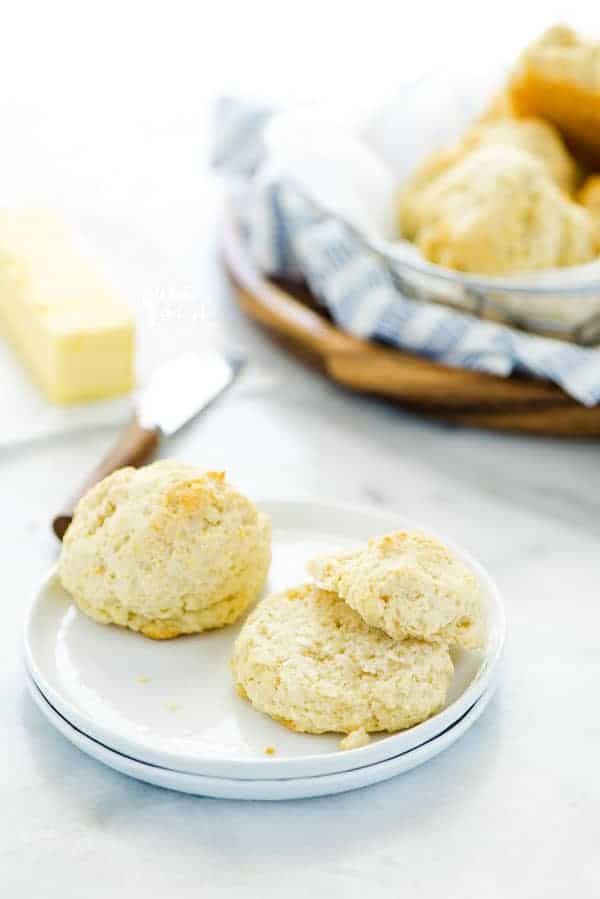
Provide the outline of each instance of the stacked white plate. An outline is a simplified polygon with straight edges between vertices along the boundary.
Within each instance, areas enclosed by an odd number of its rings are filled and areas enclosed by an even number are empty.
[[[488,640],[482,652],[459,651],[454,655],[455,675],[445,708],[426,722],[398,734],[373,737],[367,746],[341,752],[336,735],[317,736],[294,733],[262,715],[235,694],[228,666],[232,645],[240,625],[177,640],[155,642],[123,629],[98,625],[75,609],[52,569],[34,596],[25,629],[25,655],[30,692],[39,709],[68,740],[96,759],[125,774],[156,785],[197,795],[241,799],[288,799],[337,793],[376,783],[416,767],[452,745],[481,715],[493,694],[505,633],[503,607],[497,588],[484,569],[457,546],[442,538],[474,571],[481,583],[486,609]],[[310,502],[270,501],[259,503],[273,521],[273,562],[267,590],[278,589],[305,581],[304,563],[314,555],[356,546],[373,535],[414,525],[393,514]]]

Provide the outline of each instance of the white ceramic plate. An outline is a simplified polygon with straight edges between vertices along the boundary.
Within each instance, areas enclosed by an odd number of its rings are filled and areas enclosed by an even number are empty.
[[[489,686],[501,654],[505,628],[502,604],[497,588],[482,567],[457,547],[445,541],[469,564],[481,581],[487,609],[488,639],[486,650],[480,653],[459,652],[455,659],[456,672],[445,709],[429,720],[409,730],[391,736],[375,737],[368,746],[341,753],[335,735],[316,736],[294,733],[259,713],[235,694],[228,665],[232,644],[240,625],[177,640],[155,642],[125,629],[98,625],[74,608],[52,569],[35,594],[25,627],[25,649],[27,669],[52,706],[79,730],[116,751],[151,764],[184,772],[219,777],[260,779],[322,775],[370,765],[406,752],[438,735],[463,716]],[[411,525],[396,514],[302,501],[273,501],[260,503],[273,521],[273,561],[267,591],[305,581],[304,563],[315,554],[353,546],[372,536]],[[265,755],[266,747],[274,747],[275,755]]]
[[[350,791],[383,781],[421,765],[453,744],[477,721],[492,697],[495,687],[495,682],[460,719],[448,729],[428,742],[406,753],[379,763],[349,771],[313,777],[273,780],[217,778],[179,772],[147,764],[113,751],[79,731],[58,713],[44,697],[31,678],[27,677],[28,686],[35,703],[51,724],[67,739],[85,753],[121,773],[156,786],[196,795],[215,798],[255,800],[278,800],[308,798]]]

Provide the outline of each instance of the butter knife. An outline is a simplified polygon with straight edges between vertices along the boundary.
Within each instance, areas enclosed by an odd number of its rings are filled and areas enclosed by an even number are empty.
[[[135,413],[132,421],[121,434],[117,442],[90,475],[74,497],[65,505],[65,509],[54,517],[52,524],[55,535],[61,540],[70,524],[75,506],[84,493],[101,480],[123,466],[142,466],[157,449],[162,437],[171,436],[192,420],[233,383],[243,367],[244,361],[238,357],[208,349],[197,353],[186,353],[158,367],[153,373],[147,386],[138,393],[134,403]]]

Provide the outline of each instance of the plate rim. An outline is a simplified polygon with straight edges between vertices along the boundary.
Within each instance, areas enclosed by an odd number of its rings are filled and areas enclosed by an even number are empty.
[[[422,765],[452,746],[477,722],[491,701],[496,691],[498,679],[494,680],[483,694],[460,719],[440,734],[421,745],[391,758],[359,768],[329,774],[295,778],[277,778],[268,780],[227,778],[188,773],[159,767],[125,755],[106,746],[79,730],[53,707],[30,675],[26,671],[25,678],[30,696],[40,712],[61,736],[89,757],[126,776],[162,788],[199,796],[240,800],[278,801],[331,795],[363,788],[392,778]],[[403,764],[408,758],[412,764]]]
[[[491,683],[503,654],[506,634],[506,616],[501,594],[497,585],[487,569],[464,548],[433,529],[418,523],[391,509],[380,509],[358,504],[343,503],[327,498],[315,500],[305,496],[295,495],[289,497],[262,497],[255,503],[273,517],[273,507],[309,507],[311,511],[320,509],[332,514],[362,515],[389,523],[393,517],[397,527],[418,528],[441,540],[470,566],[485,587],[495,611],[496,637],[494,651],[483,656],[478,672],[461,695],[435,715],[409,729],[385,736],[377,742],[355,749],[300,756],[253,758],[225,758],[176,755],[163,750],[156,751],[97,722],[54,688],[36,662],[29,637],[35,613],[49,586],[57,577],[58,563],[54,564],[34,587],[25,618],[23,634],[25,665],[34,681],[60,714],[81,732],[124,755],[161,767],[185,773],[223,777],[222,770],[227,769],[240,773],[238,779],[265,779],[266,772],[280,772],[279,777],[314,776],[315,769],[320,769],[320,776],[368,766],[398,755],[397,745],[406,740],[406,734],[413,734],[415,742],[401,751],[413,750],[446,730],[474,705]],[[273,521],[274,530],[279,526]]]

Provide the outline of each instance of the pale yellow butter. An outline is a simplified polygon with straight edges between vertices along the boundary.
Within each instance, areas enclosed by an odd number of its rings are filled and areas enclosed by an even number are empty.
[[[67,229],[57,217],[49,213],[24,211],[0,211],[0,331],[11,343],[48,399],[55,403],[63,404],[113,396],[128,392],[134,384],[134,322],[130,311],[113,293],[90,261],[78,251]]]

